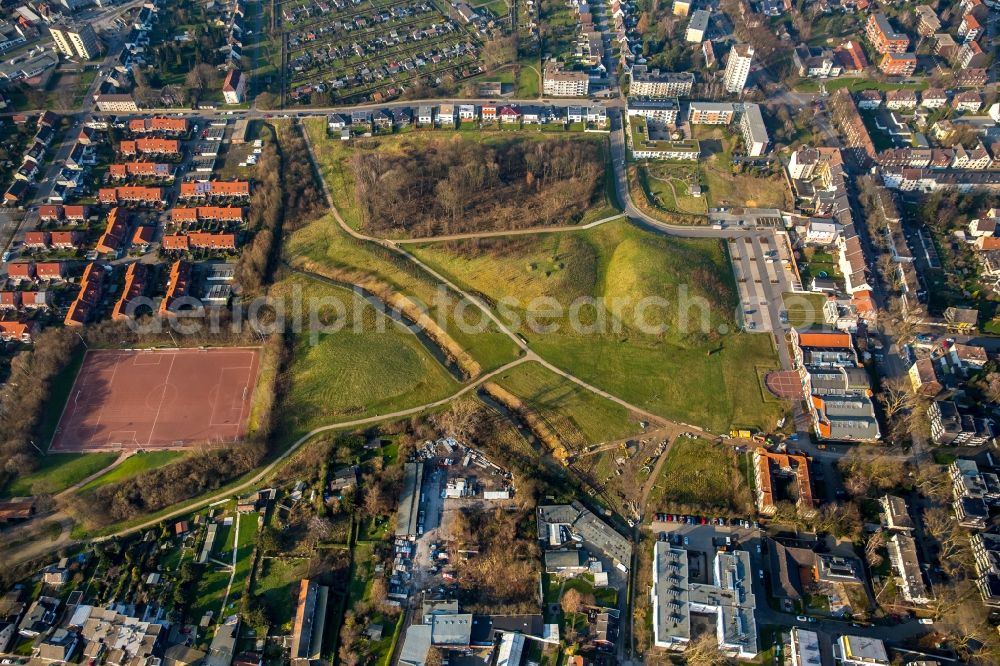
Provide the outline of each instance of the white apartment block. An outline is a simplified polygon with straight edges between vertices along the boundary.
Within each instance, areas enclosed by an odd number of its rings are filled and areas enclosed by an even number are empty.
[[[90,25],[74,26],[60,26],[52,25],[50,29],[50,33],[59,51],[68,57],[89,60],[95,59],[101,52],[101,45],[94,30]]]
[[[731,49],[724,75],[724,87],[727,92],[734,93],[741,93],[746,85],[754,52],[752,45],[748,44],[738,44]]]
[[[574,97],[582,97],[588,95],[589,85],[589,76],[583,71],[569,71],[556,67],[549,66],[544,69],[543,84],[543,94],[547,96]]]
[[[752,157],[764,155],[768,147],[769,139],[759,106],[755,104],[745,104],[739,125],[744,141],[747,154]]]
[[[682,97],[690,96],[696,76],[691,72],[683,72],[679,73],[667,72],[662,73],[656,69],[649,71],[635,71],[639,68],[634,67],[630,75],[629,95],[636,97],[663,98]]]

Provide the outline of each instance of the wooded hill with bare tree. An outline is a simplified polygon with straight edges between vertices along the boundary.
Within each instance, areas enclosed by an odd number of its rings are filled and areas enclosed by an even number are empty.
[[[578,221],[585,211],[604,194],[600,184],[605,169],[601,147],[593,141],[554,139],[542,141],[512,140],[486,145],[458,137],[402,145],[399,155],[377,150],[360,151],[351,158],[351,166],[355,176],[355,194],[369,233],[417,237],[494,230],[508,230]]]

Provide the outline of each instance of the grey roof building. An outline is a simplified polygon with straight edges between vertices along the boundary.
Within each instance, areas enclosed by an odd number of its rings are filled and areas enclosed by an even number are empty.
[[[417,535],[418,531],[419,505],[423,474],[423,462],[411,462],[404,465],[404,479],[399,501],[395,534],[398,537],[412,537]]]
[[[538,540],[546,541],[553,546],[561,545],[561,540],[554,540],[552,535],[563,528],[580,537],[591,553],[598,552],[611,559],[614,565],[622,571],[628,571],[632,555],[632,544],[613,528],[587,509],[579,502],[574,501],[571,505],[556,505],[538,506],[537,511]]]
[[[712,584],[693,583],[688,580],[688,554],[686,550],[671,547],[669,543],[658,540],[654,547],[652,599],[653,609],[654,644],[671,650],[683,650],[691,639],[691,613],[715,616],[717,637],[720,649],[728,655],[743,659],[753,659],[759,651],[755,613],[756,600],[752,590],[752,577],[749,553],[741,550],[717,553],[713,563]]]

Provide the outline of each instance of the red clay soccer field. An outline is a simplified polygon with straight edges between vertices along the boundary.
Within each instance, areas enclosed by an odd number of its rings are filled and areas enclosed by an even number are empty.
[[[259,350],[248,348],[215,348],[211,349],[129,350],[103,350],[89,351],[72,388],[50,448],[51,452],[111,451],[136,449],[190,448],[230,443],[244,437],[259,365]]]

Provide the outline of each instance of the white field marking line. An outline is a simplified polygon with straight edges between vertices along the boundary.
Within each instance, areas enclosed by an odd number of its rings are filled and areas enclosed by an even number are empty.
[[[245,435],[244,429],[248,430],[248,423],[251,407],[248,398],[252,393],[252,388],[251,383],[255,369],[254,364],[254,360],[258,361],[256,370],[259,372],[259,356],[257,356],[257,352],[250,352],[251,356],[251,363],[247,368],[247,374],[243,391],[243,395],[239,418],[235,437],[234,440],[241,438],[241,433]]]
[[[248,375],[253,368],[252,361],[253,352],[245,352],[251,354],[251,365],[245,366],[241,365],[235,366],[227,366],[220,369],[220,381],[219,386],[220,394],[222,387],[226,385],[223,380],[227,371],[235,371],[246,370]],[[217,394],[215,403],[213,403],[213,407],[210,419],[209,426],[214,427],[228,426],[233,425],[228,423],[215,423],[215,414],[216,410],[219,406],[219,402],[221,395]],[[237,408],[237,403],[241,401],[241,398],[233,398],[232,402],[227,409],[231,411]],[[239,411],[238,418],[241,422],[242,416],[243,406],[239,404]],[[242,401],[245,400],[246,390],[246,386],[244,388]],[[232,384],[237,385],[238,381]],[[235,425],[239,426],[239,422]]]
[[[237,396],[233,398],[230,405],[226,406],[221,404],[221,395],[217,394],[215,399],[212,404],[212,409],[209,424],[210,427],[230,427],[234,424],[224,422],[219,424],[216,420],[216,413],[219,408],[223,409],[229,412],[231,417],[233,411],[239,409],[238,418],[242,417],[243,406]],[[231,368],[220,368],[219,382],[218,387],[226,386],[225,375],[226,371],[234,371],[249,370],[248,368],[240,367],[233,367]],[[233,381],[232,385],[238,385],[239,381]]]
[[[107,382],[109,386],[112,386],[119,366],[125,356],[121,356],[118,358],[116,358],[113,368],[112,376],[110,378]],[[98,413],[97,419],[94,425],[100,425],[102,419],[104,414],[104,407],[101,407]]]
[[[149,435],[147,439],[147,446],[149,446],[153,436],[159,418],[160,412],[162,408],[162,404],[167,392],[167,387],[170,386],[170,377],[176,356],[172,354],[170,366],[168,369],[167,375],[164,381],[164,390],[161,397],[156,414],[149,430]]]
[[[131,434],[131,442],[138,444],[136,437],[137,431],[116,430],[118,431],[111,431],[108,435],[104,446],[106,446],[123,448],[125,443],[130,441],[126,438],[121,437],[120,435]],[[115,441],[110,441],[115,437]]]
[[[161,365],[164,358],[167,354],[156,354],[148,355],[140,353],[132,356],[133,366],[139,367],[144,366],[157,366]]]

